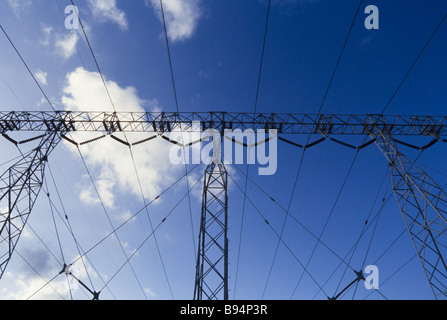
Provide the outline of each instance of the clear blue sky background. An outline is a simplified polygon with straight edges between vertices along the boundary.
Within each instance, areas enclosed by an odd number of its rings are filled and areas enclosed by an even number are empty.
[[[168,30],[177,22],[180,30],[190,30],[177,38],[170,33],[171,54],[180,111],[254,111],[268,0],[192,1],[168,22]],[[362,114],[381,112],[427,41],[447,11],[447,3],[442,0],[418,1],[374,1],[363,2],[321,113]],[[271,9],[257,112],[317,113],[360,1],[290,0],[273,0]],[[356,277],[351,270],[336,269],[341,260],[319,244],[307,269],[318,285],[306,273],[297,287],[303,270],[296,258],[305,265],[315,246],[315,239],[289,217],[282,238],[295,256],[281,243],[267,283],[278,239],[248,201],[243,211],[243,196],[235,184],[230,182],[230,297],[234,299],[324,299],[339,292]],[[332,142],[325,142],[307,151],[289,212],[317,236],[330,218],[321,240],[340,256],[345,257],[358,238],[369,212],[378,213],[382,199],[390,194],[391,186],[385,158],[374,145],[359,153],[340,198],[336,200],[355,155],[355,151]],[[81,16],[104,77],[121,88],[135,88],[131,93],[143,101],[142,109],[176,111],[163,27],[157,9],[150,1],[105,1],[109,10],[97,10],[89,1],[77,0]],[[68,76],[80,67],[94,74],[97,70],[82,34],[65,30],[63,9],[71,2],[64,0],[40,1],[6,0],[0,2],[0,21],[34,74],[41,74],[41,85],[56,108],[66,110],[62,96],[67,96]],[[185,199],[156,233],[163,264],[152,237],[132,260],[133,272],[127,264],[102,292],[102,299],[192,299],[195,271],[195,256],[201,204],[200,183],[191,198],[192,217]],[[376,264],[380,271],[380,294],[366,290],[360,283],[355,293],[355,299],[432,299],[432,294],[408,234],[401,234],[405,227],[393,196],[383,209],[369,249],[374,224],[361,240],[349,265],[359,270],[367,253],[366,265]],[[58,273],[62,259],[47,197],[42,193],[23,236],[6,275],[0,282],[0,298],[26,298]],[[92,187],[78,154],[61,145],[53,154],[49,164],[77,239],[85,251],[112,231],[102,208],[96,201],[82,201],[80,194]],[[386,114],[416,114],[445,115],[447,80],[447,26],[444,22],[390,105]],[[4,35],[0,33],[0,110],[51,110]],[[261,178],[252,167],[249,176],[285,208],[289,204],[302,150],[280,143],[277,174]],[[80,265],[77,270],[84,282],[98,291],[126,260],[115,237],[88,254],[91,283]],[[128,255],[135,251],[148,235],[149,225],[144,213],[118,233]],[[442,187],[447,179],[443,174],[447,149],[445,144],[438,143],[418,159]],[[252,184],[248,185],[248,195],[279,234],[285,214]],[[112,191],[116,206],[107,210],[116,226],[123,212],[134,213],[143,206],[142,198],[116,187]],[[149,209],[155,227],[186,192],[184,180]],[[37,293],[36,297],[70,299],[63,274]],[[72,238],[60,219],[55,216],[66,262],[76,260],[77,251]],[[364,8],[371,3],[380,9],[380,30],[366,30]],[[163,170],[161,190],[180,177],[184,169]],[[57,44],[71,35],[77,35],[76,50],[62,52]],[[18,156],[18,150],[2,140],[2,163]],[[237,183],[243,187],[245,166],[229,169]],[[62,213],[53,181],[48,181],[51,197]],[[100,161],[89,168],[98,183],[101,179]],[[90,299],[90,293],[72,289],[74,299]],[[360,146],[364,137],[342,137],[344,141]],[[428,143],[429,138],[405,140],[418,145]],[[94,145],[84,152],[93,158],[97,149]],[[354,292],[353,286],[343,298],[352,299]],[[414,150],[403,148],[403,152],[416,157]],[[189,1],[176,0],[169,3],[184,5]],[[289,138],[304,143],[305,137]],[[118,110],[127,110],[128,106],[116,105]],[[200,167],[192,178],[199,178]],[[244,210],[244,220],[241,238],[242,214]],[[317,289],[324,285],[325,295]]]

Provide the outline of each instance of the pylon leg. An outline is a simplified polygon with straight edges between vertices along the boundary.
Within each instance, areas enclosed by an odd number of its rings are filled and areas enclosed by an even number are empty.
[[[61,140],[60,132],[47,132],[40,142],[38,147],[24,155],[23,158],[16,163],[0,176],[0,279],[1,279],[11,258],[18,241],[25,226],[43,184],[44,171],[48,156]]]
[[[379,131],[374,136],[377,145],[390,163],[392,177],[393,191],[411,238],[413,242],[425,273],[434,295],[435,299],[447,299],[447,267],[446,263],[447,253],[447,240],[446,236],[447,224],[447,195],[428,174],[398,150],[396,143],[390,135]]]
[[[206,169],[204,177],[204,185],[202,203],[202,208],[199,239],[199,247],[197,261],[195,286],[194,295],[194,300],[228,300],[228,239],[227,235],[228,209],[227,180],[227,173],[223,164],[216,164],[212,163]]]

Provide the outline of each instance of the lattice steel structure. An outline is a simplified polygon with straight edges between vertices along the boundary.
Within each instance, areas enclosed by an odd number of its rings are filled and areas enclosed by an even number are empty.
[[[389,132],[379,129],[374,133],[370,133],[376,140],[377,145],[390,163],[392,179],[393,190],[408,231],[413,242],[417,253],[434,295],[438,299],[447,297],[447,266],[445,258],[447,258],[447,195],[441,187],[423,170],[407,157],[401,153]]]
[[[35,202],[40,192],[43,182],[45,166],[49,155],[56,146],[61,141],[61,132],[55,131],[47,131],[41,138],[39,145],[35,149],[24,155],[22,159],[9,168],[0,178],[0,208],[2,208],[0,219],[0,277],[3,275],[14,251],[16,245],[26,224]]]
[[[43,133],[32,140],[40,140],[39,145],[6,171],[0,178],[0,208],[4,208],[0,218],[0,279],[4,273],[42,186],[45,164],[51,152],[62,139],[79,146],[79,143],[69,138],[68,133],[75,131],[98,132],[130,146],[134,144],[121,140],[112,134],[119,132],[145,132],[153,134],[143,142],[159,137],[171,142],[164,134],[175,131],[190,130],[199,123],[202,130],[212,128],[223,133],[225,129],[277,130],[279,139],[302,148],[308,148],[328,138],[358,150],[375,143],[391,165],[393,190],[409,233],[436,299],[447,298],[446,231],[447,218],[446,209],[447,195],[426,172],[399,151],[398,144],[406,144],[395,137],[402,136],[422,136],[431,137],[431,142],[419,149],[424,150],[441,140],[446,141],[447,131],[447,116],[321,115],[293,114],[260,114],[219,112],[201,113],[146,113],[74,112],[62,111],[58,112],[0,112],[0,134],[16,145],[26,141],[15,141],[7,134],[16,131],[30,131]],[[207,168],[204,188],[200,235],[201,239],[198,256],[195,292],[195,299],[228,298],[228,287],[227,190],[226,174],[223,166],[212,165]],[[344,143],[336,139],[336,135],[362,135],[371,140],[358,147]],[[320,135],[319,140],[303,146],[285,139],[283,135],[304,135]],[[219,254],[211,259],[211,248],[216,249]],[[207,281],[213,272],[218,281]],[[218,229],[211,232],[211,227]]]
[[[228,176],[225,167],[222,163],[212,163],[205,169],[202,203],[202,208],[199,239],[199,244],[194,295],[194,300],[228,300],[228,193],[227,189],[228,181]]]

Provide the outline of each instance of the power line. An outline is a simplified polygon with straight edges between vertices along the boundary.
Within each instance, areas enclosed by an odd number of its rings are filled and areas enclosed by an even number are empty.
[[[322,287],[316,280],[313,275],[309,272],[308,268],[304,265],[296,255],[284,241],[279,235],[277,231],[274,229],[266,218],[260,211],[254,203],[248,196],[246,193],[245,195],[243,190],[236,181],[232,177],[229,173],[228,175],[235,184],[240,191],[253,207],[258,214],[272,231],[275,235],[281,242],[303,269],[303,272],[307,273],[308,275],[312,280],[327,297],[329,297],[328,296]]]
[[[174,182],[156,197],[152,200],[146,205],[131,216],[125,221],[115,228],[114,230],[104,237],[89,249],[85,251],[83,255],[77,258],[73,263],[73,264],[83,257],[84,256],[91,252],[106,240],[112,236],[116,232],[121,229],[131,221],[145,210],[145,208],[149,206],[159,199],[177,184],[182,180],[183,180],[186,175],[187,174],[185,174]],[[200,165],[196,165],[187,173],[189,174],[194,170]]]
[[[265,51],[267,38],[268,29],[270,17],[271,4],[271,0],[268,1],[267,13],[263,41],[261,55],[258,77],[256,94],[255,99],[254,110],[253,114],[256,114],[258,104],[260,89],[263,68]],[[236,294],[237,282],[239,270],[240,257],[242,246],[242,239],[244,227],[245,214],[246,200],[244,196],[244,198],[242,207],[241,224],[239,239],[238,250],[236,265],[235,280],[235,284],[233,292],[233,299]],[[247,194],[247,189],[249,173],[249,165],[247,165],[246,171],[246,175],[244,191],[244,195]],[[252,137],[250,135],[250,140]],[[251,144],[251,141],[248,142]]]
[[[339,55],[338,59],[331,76],[329,83],[327,87],[318,111],[318,115],[320,115],[326,100],[328,94],[333,82],[335,78],[336,73],[338,69],[349,39],[362,4],[364,0],[361,0],[355,14],[349,30],[344,42],[342,49]],[[304,148],[303,152],[300,158],[298,170],[295,179],[292,189],[292,191],[288,205],[287,212],[289,212],[290,208],[292,204],[296,189],[300,174],[301,174],[302,167],[305,156],[306,148]],[[280,241],[278,241],[273,258],[270,268],[268,277],[265,285],[264,292],[265,293],[270,277],[272,271],[274,266],[279,248]],[[284,218],[280,234],[280,237],[282,237],[288,217],[288,213]],[[307,139],[306,145],[308,145],[312,135],[310,134]]]
[[[163,0],[160,0],[160,6],[163,25],[166,45],[168,57],[170,72],[173,91],[175,102],[177,112],[180,112],[176,86],[175,80],[172,60],[170,46],[168,36],[167,26],[163,4]],[[186,186],[188,193],[188,203],[189,207],[190,221],[192,236],[194,256],[197,256],[194,234],[193,220],[192,213],[191,197],[189,193],[190,187],[189,189],[189,185],[188,174],[185,178]],[[184,161],[185,159],[184,170],[186,174],[187,172],[186,159],[186,155],[183,137],[183,131],[181,134],[181,140],[182,138]]]
[[[441,21],[437,26],[420,52],[407,72],[395,91],[389,100],[382,112],[383,115],[386,112],[390,105],[393,100],[411,72],[418,61],[439,29],[447,17],[447,14],[445,14]]]
[[[291,212],[279,203],[268,193],[258,184],[250,178],[249,177],[249,181],[253,184],[268,198],[286,214],[287,214],[303,229],[314,238],[319,242],[344,264],[347,266],[345,267],[352,269],[354,272],[354,269],[350,266],[349,262],[347,262],[342,258],[332,249],[325,243],[320,239],[308,228],[296,217],[293,215],[289,213]],[[242,170],[236,167],[239,171],[243,174]]]
[[[386,170],[378,191],[376,195],[370,210],[363,225],[362,229],[358,238],[350,252],[352,251],[350,258],[349,257],[349,262],[351,262],[357,249],[361,239],[363,236],[367,228],[368,229],[370,225],[370,223],[369,222],[375,206],[382,190],[382,188],[385,182],[388,175],[388,168],[389,170],[388,166]],[[385,204],[387,200],[385,196],[382,199],[382,205],[379,211],[374,220],[376,220],[376,227],[377,225],[378,221],[383,208],[384,208]],[[335,292],[337,292],[346,273],[347,270],[346,267],[337,287]],[[385,192],[385,195],[387,194],[388,190],[388,185]],[[362,271],[363,269],[363,265],[361,269]]]
[[[335,201],[330,212],[320,233],[319,237],[320,241],[325,231],[333,214],[346,185],[358,156],[359,152],[359,150],[358,149],[353,160],[350,166],[345,178],[339,191]],[[312,259],[320,242],[317,241],[308,260],[306,264],[307,268]],[[292,298],[296,291],[303,277],[303,272],[290,298],[292,299]]]
[[[77,147],[77,149],[83,164],[89,177],[92,184],[94,190],[98,198],[109,223],[113,230],[115,228],[114,227],[107,209],[106,208],[104,203],[96,186],[92,176],[89,169],[88,170],[87,164],[81,152],[79,147]],[[129,265],[134,276],[142,292],[147,300],[147,296],[145,291],[132,265],[130,263]],[[127,260],[128,256],[121,241],[116,232],[115,231],[115,236],[117,239],[120,246],[121,250],[126,258]]]
[[[87,250],[85,250],[83,254],[78,256],[70,265],[74,265],[77,262],[85,257],[105,241],[115,234],[119,230],[121,229],[145,210],[145,208],[149,206],[158,200],[177,184],[184,178],[184,175],[174,182],[151,201],[146,205],[142,208],[136,212],[125,221],[118,226],[114,229],[108,234]],[[48,281],[31,295],[28,299],[35,295],[40,291],[46,286],[50,284],[60,273]],[[200,165],[196,165],[187,173],[190,173]],[[160,227],[164,222],[163,220],[162,222],[156,229]],[[105,288],[108,286],[106,285],[103,287]],[[153,235],[155,232],[150,233]]]
[[[108,280],[101,291],[110,284],[110,283],[124,267],[126,265],[131,262],[130,261],[144,245],[167,220],[175,210],[188,195],[191,190],[200,182],[203,176],[203,174],[193,185],[189,191],[182,197],[168,213],[157,226],[144,240],[139,247],[136,248],[123,264]]]
[[[109,90],[104,77],[103,73],[102,73],[97,59],[87,35],[81,19],[79,13],[75,10],[82,30],[84,35],[90,51],[103,84],[112,107],[115,112],[117,111]],[[173,297],[173,294],[170,283],[161,253],[158,242],[156,237],[154,236],[155,245],[157,249],[167,283],[172,297]],[[137,180],[140,190],[144,204],[146,204],[146,200],[143,192],[140,179],[136,165],[134,155],[129,143],[129,150],[133,164],[136,175]],[[153,228],[150,216],[148,212],[147,214],[151,228]],[[140,283],[141,289],[147,300],[147,296],[143,288]],[[125,138],[128,144],[127,134],[124,133]],[[70,0],[73,6],[76,8],[73,0]],[[133,267],[130,265],[133,272]]]
[[[80,257],[82,255],[83,249],[81,245],[76,237],[72,226],[67,212],[64,205],[60,194],[59,189],[56,183],[50,164],[48,162],[48,170],[56,192],[59,202],[63,212],[63,218],[61,213],[58,209],[55,204],[49,196],[48,198],[50,203],[54,208],[54,209],[65,226],[70,234],[73,240]],[[94,285],[88,268],[83,258],[81,261],[90,284],[93,289]],[[97,269],[90,259],[85,255],[86,260],[87,260],[102,282],[105,283],[103,278],[101,274]],[[110,293],[116,301],[116,297],[113,292],[109,290]]]
[[[114,111],[116,112],[117,111],[114,104],[107,86],[106,83],[105,79],[102,73],[92,47],[85,30],[84,26],[80,17],[79,13],[75,9],[78,20],[84,35],[89,49],[92,56],[95,64],[105,88],[106,92]],[[70,0],[74,8],[77,8],[73,0]]]
[[[8,34],[1,24],[0,23],[0,27],[4,34],[15,51],[31,76],[43,95],[46,100],[50,106],[53,110],[54,111],[56,111],[53,105],[48,97],[42,88],[40,84],[29,67],[20,53],[12,40],[9,36]]]

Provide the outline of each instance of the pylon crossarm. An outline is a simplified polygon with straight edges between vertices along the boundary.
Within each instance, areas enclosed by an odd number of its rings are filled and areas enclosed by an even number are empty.
[[[167,132],[192,130],[200,123],[199,130],[214,129],[221,133],[226,129],[256,130],[261,129],[266,130],[275,129],[282,134],[310,134],[333,135],[367,135],[379,128],[382,132],[387,130],[394,136],[427,136],[440,138],[447,136],[447,117],[443,116],[372,115],[320,114],[261,113],[227,112],[157,112],[83,112],[60,111],[56,112],[0,112],[0,134],[16,131],[42,131],[55,130],[69,132],[73,131],[102,132],[110,133],[115,132],[148,132],[162,134]]]
[[[393,190],[405,223],[431,288],[436,299],[447,299],[447,266],[445,258],[447,258],[446,238],[447,222],[447,195],[425,171],[399,151],[390,133],[378,130],[373,136],[376,140],[377,145],[390,163],[392,180]]]

